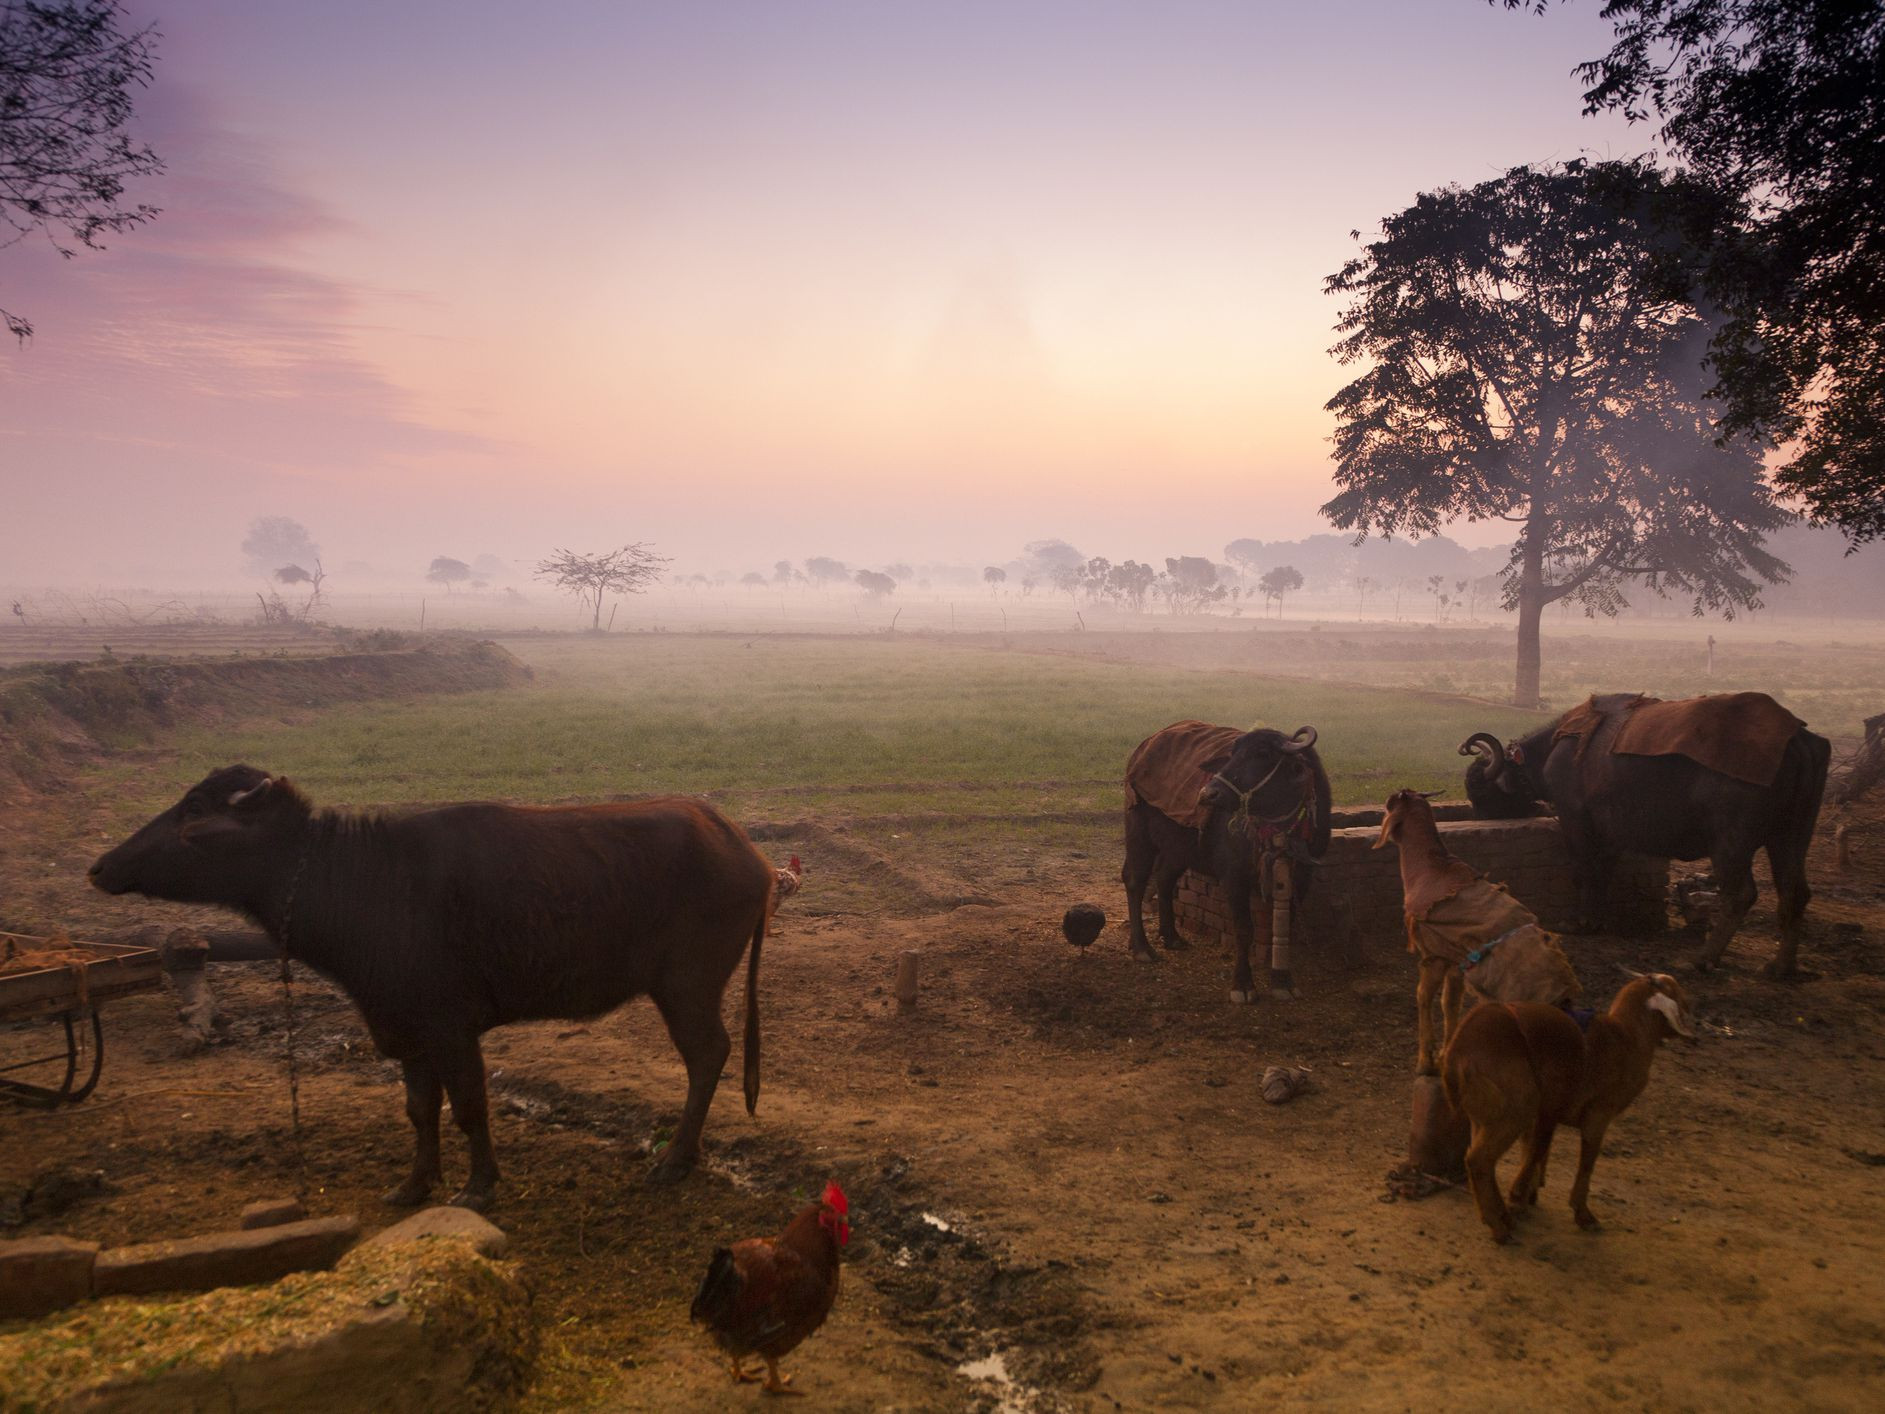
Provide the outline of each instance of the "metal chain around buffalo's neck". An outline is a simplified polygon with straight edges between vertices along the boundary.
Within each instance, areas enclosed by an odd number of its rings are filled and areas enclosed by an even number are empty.
[[[311,838],[304,846],[282,908],[279,926],[280,971],[283,993],[285,1040],[291,1111],[291,1141],[295,1170],[296,1198],[305,1210],[308,1198],[307,1162],[302,1137],[299,1100],[296,1015],[294,1006],[292,969],[289,952],[290,927],[294,901],[312,842]]]

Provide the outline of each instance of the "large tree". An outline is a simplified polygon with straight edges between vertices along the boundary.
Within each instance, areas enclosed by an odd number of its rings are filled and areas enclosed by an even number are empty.
[[[302,565],[319,560],[322,551],[302,524],[288,516],[263,516],[251,521],[240,547],[250,573],[266,577],[289,565]]]
[[[1814,518],[1842,526],[1854,544],[1885,535],[1885,160],[1885,0],[1607,0],[1601,13],[1616,26],[1611,51],[1578,67],[1587,112],[1619,110],[1635,121],[1660,120],[1659,136],[1688,169],[1745,202],[1744,213],[1708,233],[1707,289],[1726,314],[1713,342],[1712,367],[1724,405],[1723,431],[1769,437],[1791,453],[1775,479],[1783,490],[1799,496]],[[1501,0],[1509,8],[1544,9],[1548,0]]]
[[[600,609],[604,596],[609,593],[639,593],[658,578],[662,567],[669,563],[668,557],[656,555],[640,541],[606,552],[586,554],[560,549],[536,566],[535,576],[576,597],[592,610],[592,629],[600,630]]]
[[[125,33],[117,0],[0,0],[0,248],[41,233],[61,256],[72,258],[80,247],[101,248],[103,235],[127,230],[159,214],[153,206],[123,201],[127,181],[162,170],[156,153],[127,134],[135,91],[151,81],[156,33],[151,27]],[[32,325],[24,315],[0,307],[0,323],[21,342],[32,334]]]
[[[1424,194],[1326,283],[1328,292],[1349,298],[1333,354],[1367,369],[1332,398],[1339,494],[1322,509],[1336,526],[1364,532],[1431,534],[1453,519],[1503,519],[1518,527],[1504,586],[1519,619],[1515,701],[1532,706],[1539,700],[1541,615],[1549,604],[1571,597],[1591,612],[1616,612],[1627,579],[1690,596],[1696,613],[1757,605],[1760,584],[1785,576],[1786,566],[1762,549],[1762,535],[1787,520],[1763,483],[1758,449],[1746,441],[1716,445],[1700,360],[1709,330],[1690,301],[1694,275],[1683,230],[1715,216],[1713,195],[1642,162],[1571,162],[1546,169],[1521,167],[1480,185]]]

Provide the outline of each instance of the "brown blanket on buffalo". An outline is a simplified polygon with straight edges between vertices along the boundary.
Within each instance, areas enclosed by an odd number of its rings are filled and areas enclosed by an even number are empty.
[[[1480,877],[1429,907],[1422,915],[1408,915],[1410,949],[1460,963],[1468,984],[1482,995],[1501,1002],[1531,1001],[1554,1005],[1566,1004],[1582,992],[1576,974],[1552,935],[1537,924],[1534,915],[1501,885]]]
[[[1125,783],[1127,808],[1143,802],[1182,826],[1201,828],[1210,812],[1198,804],[1198,796],[1213,774],[1225,765],[1242,730],[1193,720],[1174,723],[1141,742],[1128,761]]]
[[[1787,745],[1805,723],[1764,693],[1744,692],[1665,702],[1643,698],[1629,713],[1610,748],[1614,753],[1637,755],[1680,755],[1723,775],[1757,785],[1771,785],[1780,770]]]

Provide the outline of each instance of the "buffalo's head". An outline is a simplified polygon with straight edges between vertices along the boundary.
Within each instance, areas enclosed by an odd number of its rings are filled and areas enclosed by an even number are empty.
[[[1459,755],[1476,757],[1466,771],[1465,790],[1476,817],[1484,819],[1526,818],[1538,814],[1538,793],[1523,760],[1523,747],[1517,743],[1507,746],[1489,732],[1476,732],[1459,746]]]
[[[309,817],[309,804],[288,781],[243,764],[217,770],[189,789],[179,801],[101,857],[87,871],[93,885],[110,894],[136,893],[172,901],[245,907],[259,897],[279,860],[293,861],[299,831]]]
[[[1405,788],[1393,793],[1386,800],[1380,832],[1372,848],[1381,849],[1392,843],[1399,844],[1404,830],[1410,826],[1426,833],[1438,833],[1430,801],[1432,794]]]
[[[1244,809],[1261,818],[1285,817],[1301,803],[1317,773],[1318,763],[1313,751],[1318,734],[1313,726],[1302,726],[1291,737],[1264,727],[1239,736],[1225,765],[1201,790],[1197,801],[1202,807]]]

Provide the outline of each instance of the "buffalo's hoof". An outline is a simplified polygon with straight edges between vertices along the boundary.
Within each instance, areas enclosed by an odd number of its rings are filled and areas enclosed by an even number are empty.
[[[474,1189],[468,1185],[456,1193],[449,1201],[450,1206],[461,1208],[477,1213],[487,1212],[495,1203],[495,1192],[490,1189]]]
[[[1175,936],[1161,937],[1161,943],[1166,950],[1172,952],[1190,950],[1191,944],[1188,940]]]
[[[1782,965],[1781,961],[1775,960],[1765,965],[1762,970],[1762,975],[1766,980],[1775,981],[1795,980],[1801,975],[1797,967],[1792,964]]]
[[[1157,962],[1157,956],[1149,946],[1143,947],[1134,945],[1129,948],[1129,955],[1135,960],[1148,963]]]
[[[1491,1230],[1492,1239],[1497,1245],[1508,1245],[1512,1239],[1512,1231],[1508,1228],[1502,1231],[1497,1229]]]
[[[1300,992],[1290,986],[1273,984],[1270,991],[1272,997],[1279,1000],[1294,1001],[1302,999]]]
[[[655,1165],[647,1174],[647,1182],[653,1186],[671,1186],[679,1183],[691,1174],[695,1166],[694,1160],[682,1160],[677,1158],[663,1160]]]
[[[1591,1211],[1585,1209],[1574,1213],[1576,1223],[1579,1228],[1587,1232],[1597,1231],[1601,1224]]]
[[[385,1192],[382,1196],[382,1201],[391,1206],[407,1208],[416,1207],[423,1203],[431,1191],[432,1183],[409,1178],[397,1186]]]
[[[1254,988],[1246,989],[1232,988],[1229,993],[1229,1000],[1235,1004],[1251,1004],[1257,1000],[1257,994]]]

